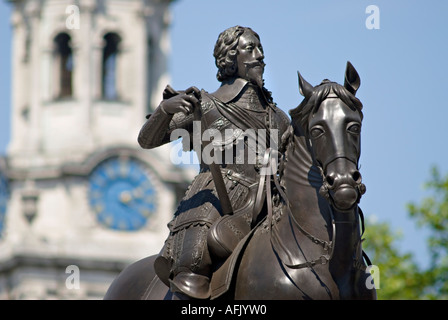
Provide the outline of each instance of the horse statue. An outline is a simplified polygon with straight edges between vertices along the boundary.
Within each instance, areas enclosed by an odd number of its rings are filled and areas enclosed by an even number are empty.
[[[361,142],[362,104],[355,96],[360,84],[359,75],[351,63],[347,62],[344,85],[326,80],[314,87],[299,74],[299,89],[304,98],[297,108],[290,110],[291,124],[285,153],[280,158],[278,173],[266,180],[267,202],[267,216],[238,245],[230,257],[216,269],[211,281],[211,299],[255,300],[354,299],[376,299],[376,291],[366,267],[371,264],[362,249],[362,234],[364,230],[363,214],[358,204],[365,189],[358,166]],[[120,273],[108,289],[104,299],[163,300],[173,298],[169,288],[156,276],[153,266],[156,256],[150,256],[131,264]],[[273,167],[277,166],[275,152],[273,150],[267,162]]]

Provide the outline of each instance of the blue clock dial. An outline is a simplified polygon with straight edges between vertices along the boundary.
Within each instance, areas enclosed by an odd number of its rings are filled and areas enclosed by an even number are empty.
[[[6,213],[7,203],[9,196],[7,179],[0,171],[0,237],[1,237],[3,233],[5,217]]]
[[[90,176],[89,191],[89,199],[91,207],[96,215],[98,222],[112,229],[132,231],[140,229],[145,226],[149,217],[156,211],[157,206],[156,191],[151,181],[146,168],[142,163],[131,158],[112,158],[103,162],[93,170]]]

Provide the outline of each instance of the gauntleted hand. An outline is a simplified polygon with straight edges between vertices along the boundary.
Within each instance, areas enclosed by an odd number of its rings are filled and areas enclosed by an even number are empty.
[[[194,113],[195,108],[200,107],[201,94],[199,89],[193,86],[184,91],[177,91],[168,85],[164,92],[164,99],[159,106],[165,113],[169,114],[173,114],[178,112],[182,112],[186,114]]]

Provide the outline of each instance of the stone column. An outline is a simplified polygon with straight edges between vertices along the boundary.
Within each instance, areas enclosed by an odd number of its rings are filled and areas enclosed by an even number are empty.
[[[81,18],[79,31],[81,35],[79,39],[79,45],[80,45],[78,57],[79,62],[74,64],[76,69],[77,67],[80,74],[77,78],[76,88],[78,88],[77,93],[77,97],[79,97],[80,105],[83,108],[81,120],[79,124],[79,128],[83,134],[82,136],[85,141],[85,146],[84,150],[88,152],[93,148],[92,115],[94,92],[94,77],[93,75],[96,70],[94,64],[94,59],[93,55],[94,51],[92,44],[92,32],[93,28],[94,12],[96,8],[96,1],[92,0],[82,0],[80,3],[80,8]]]
[[[29,135],[27,141],[29,145],[29,151],[33,154],[38,154],[41,150],[41,127],[40,118],[42,102],[41,99],[41,90],[40,79],[42,70],[41,69],[40,38],[40,9],[38,1],[33,1],[28,3],[26,9],[26,13],[30,21],[31,43],[29,61],[30,76],[28,81],[30,81],[30,103],[29,122],[30,126]]]

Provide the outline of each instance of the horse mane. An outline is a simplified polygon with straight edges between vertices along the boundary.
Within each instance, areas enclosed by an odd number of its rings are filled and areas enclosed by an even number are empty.
[[[363,117],[362,110],[363,106],[360,100],[357,98],[343,86],[335,82],[333,82],[325,78],[318,86],[315,86],[311,96],[305,97],[298,107],[289,111],[291,117],[294,124],[299,124],[308,134],[308,128],[307,124],[309,116],[317,112],[321,104],[328,96],[332,92],[354,111],[358,110],[361,116],[361,120]]]

